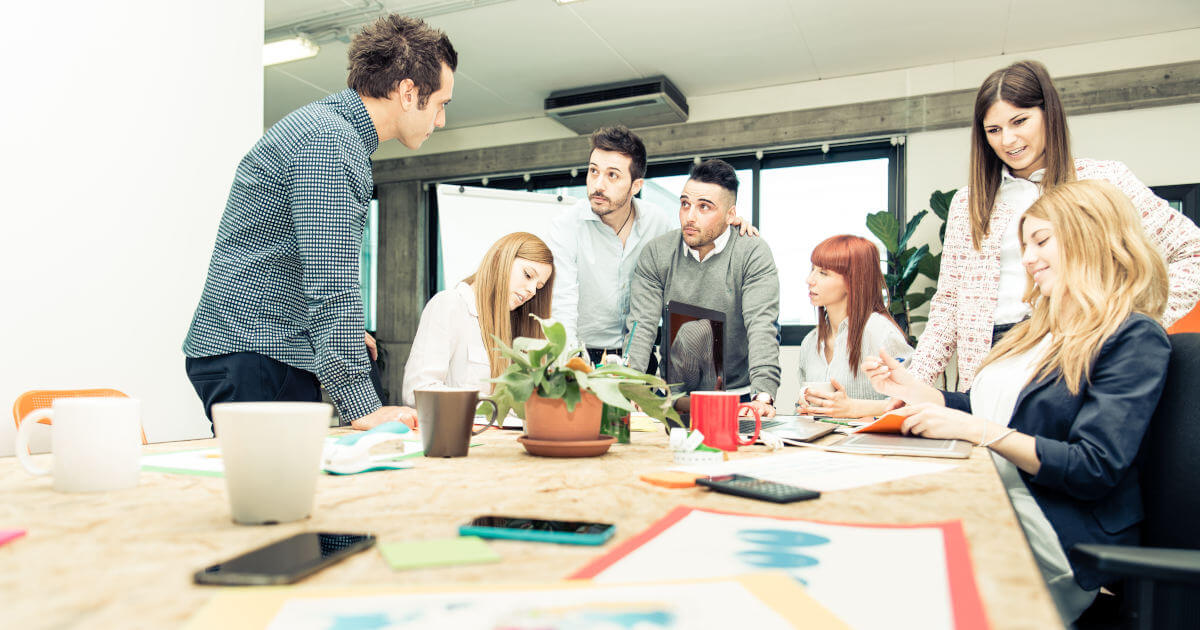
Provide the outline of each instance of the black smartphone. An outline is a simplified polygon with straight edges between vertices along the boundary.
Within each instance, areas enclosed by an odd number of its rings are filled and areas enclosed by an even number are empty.
[[[198,571],[194,575],[194,581],[199,584],[236,586],[241,585],[267,585],[292,583],[325,567],[374,545],[376,541],[375,536],[368,534],[325,533],[306,532],[283,539]]]
[[[485,538],[505,539],[587,545],[600,545],[613,536],[616,527],[612,524],[575,521],[566,521],[495,516],[482,516],[474,519],[468,524],[459,527],[460,536],[477,536]]]
[[[715,491],[743,497],[780,503],[787,503],[818,498],[821,494],[816,491],[786,484],[763,480],[741,474],[732,474],[697,479],[696,483],[710,488]]]

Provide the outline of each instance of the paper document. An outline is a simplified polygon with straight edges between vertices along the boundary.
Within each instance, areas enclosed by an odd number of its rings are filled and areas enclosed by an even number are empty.
[[[224,468],[220,448],[209,448],[143,455],[141,461],[143,471],[216,477],[223,477]],[[376,447],[386,452],[372,453],[372,459],[376,461],[414,457],[423,453],[423,447],[418,434],[412,434],[412,438]],[[327,437],[324,445],[327,449],[336,442],[340,436]]]
[[[955,468],[954,464],[903,461],[811,450],[807,451],[701,465],[681,466],[672,469],[712,476],[738,473],[770,481],[789,484],[823,492],[839,490],[886,482],[917,475],[939,472]]]

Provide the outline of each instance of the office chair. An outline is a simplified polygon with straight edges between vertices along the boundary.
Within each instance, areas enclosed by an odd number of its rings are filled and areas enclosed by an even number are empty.
[[[128,397],[125,393],[114,389],[82,389],[78,390],[33,390],[25,392],[16,399],[13,408],[14,423],[19,428],[22,421],[29,413],[37,409],[52,407],[53,401],[58,398],[79,397]],[[143,445],[148,443],[143,428],[141,432]],[[50,424],[48,418],[38,421],[43,424]]]
[[[1166,382],[1162,397],[1149,426],[1144,445],[1145,453],[1141,469],[1141,482],[1145,513],[1142,529],[1142,546],[1080,544],[1070,549],[1071,556],[1077,562],[1121,577],[1126,581],[1125,606],[1133,619],[1128,620],[1137,630],[1168,630],[1178,628],[1195,628],[1200,615],[1200,467],[1200,332],[1170,335],[1172,350]]]

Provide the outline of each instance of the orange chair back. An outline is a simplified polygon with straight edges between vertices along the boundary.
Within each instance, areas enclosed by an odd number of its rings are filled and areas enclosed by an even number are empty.
[[[1168,329],[1169,334],[1200,332],[1200,303],[1187,314]]]
[[[34,390],[28,391],[18,396],[13,407],[14,422],[18,428],[25,417],[34,410],[44,408],[51,408],[54,400],[59,398],[86,397],[128,397],[125,393],[114,389],[80,389],[78,390]],[[37,422],[47,425],[51,424],[49,419],[42,419]],[[147,445],[147,440],[143,428],[142,433],[142,443]]]

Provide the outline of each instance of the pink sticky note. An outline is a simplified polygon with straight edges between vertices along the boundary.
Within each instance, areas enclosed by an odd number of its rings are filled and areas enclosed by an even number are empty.
[[[5,544],[24,535],[27,531],[18,529],[0,529],[0,545]]]

